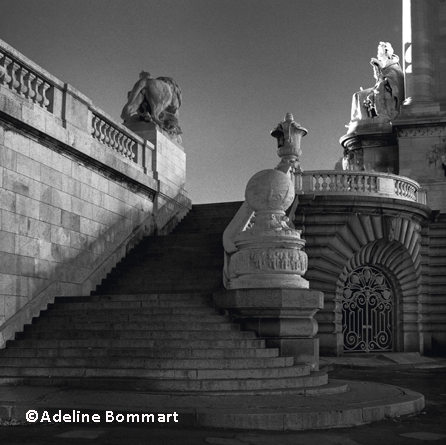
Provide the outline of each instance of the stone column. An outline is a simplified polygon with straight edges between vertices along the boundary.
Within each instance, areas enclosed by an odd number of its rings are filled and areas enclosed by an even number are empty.
[[[434,73],[435,66],[434,53],[436,47],[435,30],[435,9],[437,6],[437,1],[415,0],[405,0],[403,7],[403,31],[405,51],[410,58],[411,64],[406,69],[406,100],[402,108],[402,116],[417,114],[436,113],[440,111],[439,104],[436,103]]]

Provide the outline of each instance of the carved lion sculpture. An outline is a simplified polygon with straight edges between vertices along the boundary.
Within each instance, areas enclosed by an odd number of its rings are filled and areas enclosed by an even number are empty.
[[[173,79],[169,77],[163,77],[153,78],[149,72],[142,71],[138,80],[128,95],[128,100],[121,113],[121,117],[125,122],[133,120],[142,120],[151,121],[157,124],[169,134],[178,137],[182,132],[178,122],[178,110],[181,105],[182,99],[181,89]]]

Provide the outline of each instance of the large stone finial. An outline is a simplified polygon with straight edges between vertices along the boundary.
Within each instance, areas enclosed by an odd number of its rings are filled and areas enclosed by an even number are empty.
[[[278,155],[281,159],[279,166],[274,169],[260,171],[251,178],[246,187],[244,203],[225,231],[223,237],[225,252],[224,285],[228,289],[265,288],[308,288],[309,284],[303,277],[307,268],[307,256],[302,250],[305,243],[301,238],[301,231],[295,230],[285,212],[295,202],[295,184],[289,172],[296,167],[301,153],[300,146],[301,139],[308,131],[296,123],[291,113],[287,113],[283,122],[279,123],[270,134],[278,140]]]
[[[294,116],[290,113],[286,113],[283,121],[279,123],[273,131],[271,131],[271,136],[277,139],[278,148],[277,153],[282,160],[277,168],[285,172],[290,168],[296,169],[299,165],[299,158],[302,153],[300,148],[301,138],[308,133],[306,129],[300,126],[300,124],[294,121]]]
[[[172,78],[168,77],[163,77],[153,78],[149,72],[141,71],[140,78],[135,84],[133,88],[128,94],[128,100],[122,111],[121,117],[125,123],[133,121],[142,121],[153,122],[170,135],[175,138],[180,139],[181,129],[178,123],[178,111],[182,102],[182,93],[180,88]]]

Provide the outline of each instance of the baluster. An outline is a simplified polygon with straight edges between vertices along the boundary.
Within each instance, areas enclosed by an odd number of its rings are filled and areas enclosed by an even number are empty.
[[[12,79],[10,75],[9,74],[9,66],[12,62],[12,60],[8,56],[4,55],[2,61],[2,72],[1,83],[7,87],[10,88],[9,84],[11,83]]]
[[[26,80],[27,82],[28,91],[27,92],[27,98],[31,101],[35,102],[35,100],[36,94],[34,90],[35,87],[34,86],[36,79],[36,75],[33,73],[29,72]]]
[[[104,122],[102,127],[103,137],[102,141],[105,145],[109,145],[110,141],[109,134],[110,127],[108,123]]]
[[[129,149],[128,157],[131,161],[132,160],[135,158],[134,148],[136,144],[137,143],[133,140],[131,140],[131,143]]]
[[[33,102],[37,104],[40,104],[42,100],[42,96],[40,94],[40,86],[42,83],[44,81],[36,76],[33,82],[32,86],[33,90],[35,93],[35,95],[33,99]]]
[[[319,191],[320,189],[320,185],[319,181],[320,175],[316,174],[314,174],[313,177],[313,190],[315,191]]]
[[[124,152],[125,154],[127,150],[127,146],[129,139],[125,134],[122,134],[122,136],[118,150],[120,154],[121,153],[124,157]]]
[[[20,84],[18,80],[16,78],[16,72],[19,70],[20,66],[17,62],[13,61],[12,62],[8,67],[9,75],[11,78],[10,84],[10,88],[13,92],[17,92],[18,88]]]
[[[1,83],[9,88],[9,84],[11,83],[12,79],[10,75],[9,74],[9,66],[12,62],[12,60],[8,56],[4,55],[2,60],[2,64],[1,66],[3,75],[2,75],[1,79]]]
[[[46,94],[47,94],[47,90],[50,88],[50,84],[44,81],[43,82],[40,87],[40,91],[42,98],[41,107],[46,110],[50,102],[47,97]]]
[[[397,196],[400,196],[401,192],[400,189],[400,185],[399,181],[395,180],[394,181],[394,191]]]
[[[23,97],[27,97],[28,87],[27,82],[25,79],[29,71],[23,67],[20,67],[18,71],[18,79],[19,85],[18,90],[19,94]]]
[[[118,129],[116,129],[114,140],[115,147],[115,151],[120,152],[121,150],[121,146],[122,132]]]
[[[125,143],[123,153],[122,151],[123,156],[128,157],[128,156],[130,152],[130,147],[132,143],[132,141],[130,137],[127,137]]]
[[[117,135],[117,151],[121,153],[122,153],[124,149],[123,144],[123,143],[125,136],[122,132],[119,132]]]
[[[375,176],[371,176],[370,179],[370,192],[372,193],[376,193],[377,191],[377,177]]]
[[[322,177],[323,181],[322,182],[322,190],[324,191],[328,191],[329,176],[327,174],[323,174]]]
[[[111,149],[115,150],[115,136],[116,130],[113,126],[109,125],[109,133],[108,131],[109,140],[108,144]]]
[[[105,127],[106,123],[100,118],[99,117],[98,126],[100,133],[99,139],[101,143],[105,144],[106,134],[106,129]]]
[[[98,125],[99,121],[99,117],[93,114],[92,123],[92,137],[95,139],[99,140],[100,133]]]
[[[345,174],[341,174],[340,176],[339,174],[339,180],[338,191],[346,191],[348,188],[348,179],[346,175]]]

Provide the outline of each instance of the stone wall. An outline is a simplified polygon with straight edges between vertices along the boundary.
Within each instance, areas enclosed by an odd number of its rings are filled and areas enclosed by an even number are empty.
[[[294,219],[296,228],[301,229],[303,237],[306,241],[305,250],[308,256],[308,270],[304,278],[310,281],[310,288],[324,292],[324,308],[317,313],[315,317],[319,325],[319,330],[317,336],[320,340],[321,355],[338,355],[343,353],[342,314],[341,302],[346,278],[356,267],[370,265],[381,269],[391,281],[395,292],[394,349],[398,351],[411,351],[430,352],[429,313],[429,287],[423,275],[421,248],[421,225],[429,218],[430,211],[425,205],[414,202],[385,198],[358,196],[333,195],[318,196],[309,194],[299,195],[299,204]]]
[[[185,189],[185,156],[182,147],[169,141],[166,135],[155,129],[155,143],[142,138],[111,118],[77,90],[63,83],[0,40],[0,344],[0,348],[28,323],[58,295],[88,295],[125,254],[146,234],[167,232],[186,214],[190,206]],[[165,143],[157,145],[157,141],[165,139]],[[174,176],[169,172],[170,167],[175,171]]]

